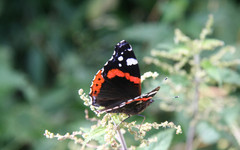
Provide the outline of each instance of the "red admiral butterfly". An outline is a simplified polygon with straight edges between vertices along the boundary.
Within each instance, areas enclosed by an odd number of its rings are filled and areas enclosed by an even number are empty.
[[[153,102],[152,97],[159,91],[160,87],[155,88],[155,89],[148,93],[141,95],[141,87],[140,72],[137,60],[132,49],[131,45],[124,40],[115,46],[115,49],[113,55],[106,63],[102,69],[98,71],[93,80],[91,85],[89,94],[91,98],[93,106],[104,106],[105,108],[97,111],[99,112],[114,113],[124,113],[130,115],[135,115],[141,113],[148,106]]]

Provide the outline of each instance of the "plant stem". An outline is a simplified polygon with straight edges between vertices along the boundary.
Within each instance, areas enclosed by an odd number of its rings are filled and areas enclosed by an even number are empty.
[[[118,139],[122,147],[122,150],[127,150],[127,146],[124,138],[123,135],[118,127],[117,126],[117,130],[116,130],[118,135],[119,139]]]
[[[116,126],[116,131],[118,135],[118,138],[117,138],[120,143],[122,147],[122,150],[127,150],[127,146],[123,135],[120,130],[120,128],[118,128],[118,124],[117,126],[113,119],[112,116],[111,118],[113,121],[115,128]]]
[[[194,63],[196,70],[195,69],[194,81],[195,89],[194,98],[192,102],[193,112],[193,113],[189,129],[188,130],[187,141],[186,150],[192,150],[193,148],[193,142],[195,133],[196,125],[195,127],[196,123],[196,119],[198,112],[199,95],[199,88],[200,80],[199,76],[200,68],[200,57],[198,53],[194,55]]]

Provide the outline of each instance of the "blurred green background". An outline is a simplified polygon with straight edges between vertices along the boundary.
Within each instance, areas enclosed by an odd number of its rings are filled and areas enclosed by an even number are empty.
[[[233,45],[238,49],[236,54],[240,59],[240,1],[236,0],[154,0],[150,1],[144,0],[67,0],[0,0],[0,7],[0,150],[23,150],[68,149],[68,141],[61,141],[46,139],[43,135],[45,129],[63,134],[77,130],[81,127],[88,127],[90,122],[85,120],[84,110],[86,109],[77,92],[81,87],[88,94],[92,79],[95,74],[112,55],[115,44],[124,39],[132,45],[139,62],[141,73],[148,71],[159,71],[153,66],[146,65],[142,60],[144,56],[150,55],[150,50],[158,45],[169,47],[173,45],[174,29],[179,28],[190,37],[197,38],[210,13],[214,15],[214,24],[212,37],[222,40],[228,45]],[[167,120],[171,121],[177,120],[173,112],[166,112],[154,107],[156,113],[150,114],[148,108],[144,113],[148,120],[160,122]],[[186,142],[186,131],[181,135],[175,135],[172,144],[172,149],[182,149],[181,145]],[[221,149],[216,142],[199,149]],[[240,90],[239,85],[232,94],[236,96]],[[152,90],[143,87],[144,91]],[[221,148],[226,149],[232,146],[228,146]],[[165,77],[160,71],[160,76]],[[239,66],[236,71],[240,72]]]

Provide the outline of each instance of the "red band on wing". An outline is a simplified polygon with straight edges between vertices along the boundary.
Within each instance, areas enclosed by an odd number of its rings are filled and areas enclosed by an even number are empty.
[[[109,71],[108,70],[107,76],[110,80],[111,79],[117,76],[120,77],[124,77],[128,80],[136,84],[140,84],[140,79],[141,78],[132,76],[128,73],[125,73],[118,69],[113,69]]]
[[[151,99],[153,97],[145,97],[147,98],[142,98],[131,100],[133,101],[126,102],[126,104],[129,104],[136,101],[147,101]]]
[[[103,81],[104,83],[104,77],[103,79],[101,72],[102,74],[102,70],[99,70],[94,79],[92,83],[91,90],[91,91],[90,95],[92,96],[96,96],[99,94]]]

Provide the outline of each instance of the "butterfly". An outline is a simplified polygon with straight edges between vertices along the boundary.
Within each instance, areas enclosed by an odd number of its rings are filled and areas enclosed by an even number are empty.
[[[111,113],[124,113],[128,115],[135,115],[139,114],[145,110],[154,100],[152,99],[155,94],[160,90],[160,86],[157,87],[150,92],[141,95],[141,85],[140,72],[137,59],[136,58],[132,48],[130,44],[124,40],[121,40],[115,47],[114,53],[110,59],[105,63],[104,67],[97,72],[93,80],[91,85],[89,94],[91,99],[92,105],[97,107],[102,106],[105,108],[98,110],[98,113],[104,113],[102,112]]]

